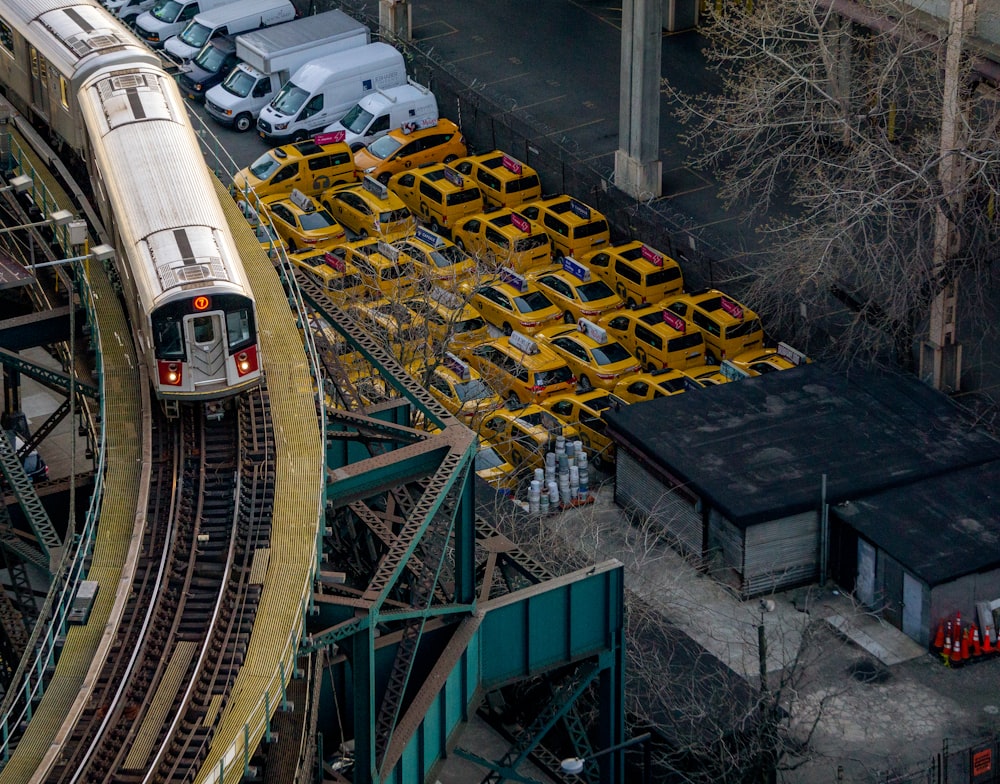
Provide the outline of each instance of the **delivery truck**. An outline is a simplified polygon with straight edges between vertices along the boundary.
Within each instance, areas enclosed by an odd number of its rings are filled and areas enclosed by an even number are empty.
[[[222,82],[207,91],[205,97],[206,112],[217,122],[243,132],[253,127],[261,110],[270,103],[281,87],[297,69],[316,58],[366,45],[371,40],[368,28],[342,11],[337,9],[236,36],[236,52],[239,63]]]

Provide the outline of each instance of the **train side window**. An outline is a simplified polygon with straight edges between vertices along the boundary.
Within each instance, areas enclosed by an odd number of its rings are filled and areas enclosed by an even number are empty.
[[[0,20],[0,46],[10,54],[13,56],[14,52],[14,39],[11,27]]]
[[[60,75],[59,82],[60,100],[63,108],[68,109],[69,105],[68,86],[65,78]]]
[[[214,336],[213,317],[210,316],[196,317],[192,320],[193,332],[195,342],[200,344],[213,342],[215,338]]]
[[[226,317],[229,349],[234,350],[241,347],[241,345],[249,341],[251,337],[250,316],[246,309],[226,312]]]

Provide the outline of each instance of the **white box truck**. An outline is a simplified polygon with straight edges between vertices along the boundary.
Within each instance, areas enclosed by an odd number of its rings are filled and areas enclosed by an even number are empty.
[[[436,97],[428,88],[411,80],[407,84],[375,91],[364,96],[339,120],[326,128],[325,132],[333,133],[343,131],[345,135],[344,139],[354,151],[369,144],[392,130],[411,124],[416,128],[428,127],[436,123],[439,118],[439,111]]]
[[[380,42],[320,58],[299,68],[268,105],[262,109],[256,125],[259,134],[269,142],[281,144],[308,138],[339,118],[367,93],[407,83],[405,64],[402,54],[389,44]]]
[[[296,17],[296,9],[290,0],[240,0],[198,13],[179,34],[167,40],[164,45],[164,53],[182,63],[193,59],[208,41],[220,35],[236,35],[290,21]]]
[[[270,103],[282,85],[302,66],[319,57],[366,45],[371,40],[368,28],[342,11],[336,9],[264,29],[236,36],[236,52],[240,62],[222,82],[207,91],[205,105],[207,113],[220,124],[233,126],[237,131],[243,132],[253,127],[261,110]]]

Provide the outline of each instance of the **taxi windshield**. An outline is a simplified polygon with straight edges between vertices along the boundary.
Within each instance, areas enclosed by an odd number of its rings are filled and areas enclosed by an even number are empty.
[[[282,164],[269,152],[264,154],[251,164],[249,168],[250,173],[259,180],[267,180]]]
[[[505,462],[491,446],[478,451],[475,458],[475,469],[478,471],[502,466]]]
[[[540,234],[519,239],[514,244],[514,248],[515,252],[523,252],[533,250],[549,244],[549,239],[547,234]]]
[[[598,280],[585,283],[577,287],[577,292],[582,302],[592,302],[614,296],[613,290],[602,280]]]
[[[391,134],[387,134],[374,142],[367,147],[368,152],[380,159],[386,159],[395,152],[402,146],[401,142],[394,138]]]
[[[452,266],[465,261],[469,258],[467,254],[455,245],[451,245],[432,251],[429,255],[434,264],[438,268],[442,268]]]
[[[335,219],[325,210],[318,210],[313,212],[301,214],[300,221],[303,230],[309,231],[328,228],[337,225]]]
[[[551,301],[541,292],[529,292],[515,297],[514,303],[519,313],[532,313],[552,306]]]

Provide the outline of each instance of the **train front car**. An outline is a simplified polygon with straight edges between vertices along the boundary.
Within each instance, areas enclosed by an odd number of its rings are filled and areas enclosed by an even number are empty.
[[[209,413],[219,413],[221,403],[260,382],[261,370],[256,338],[256,316],[252,293],[212,181],[187,118],[185,106],[173,80],[159,68],[142,65],[130,68],[114,67],[93,74],[82,86],[79,99],[91,150],[92,181],[106,225],[113,228],[119,268],[134,323],[140,333],[153,387],[169,414],[177,414],[179,403],[209,401]]]
[[[77,155],[82,154],[86,146],[86,138],[77,101],[78,88],[90,73],[114,63],[133,66],[142,63],[158,65],[158,59],[124,25],[96,3],[83,0],[0,0],[0,81],[4,86],[6,96],[22,114],[37,126],[47,128],[49,142],[58,147],[67,144]]]

